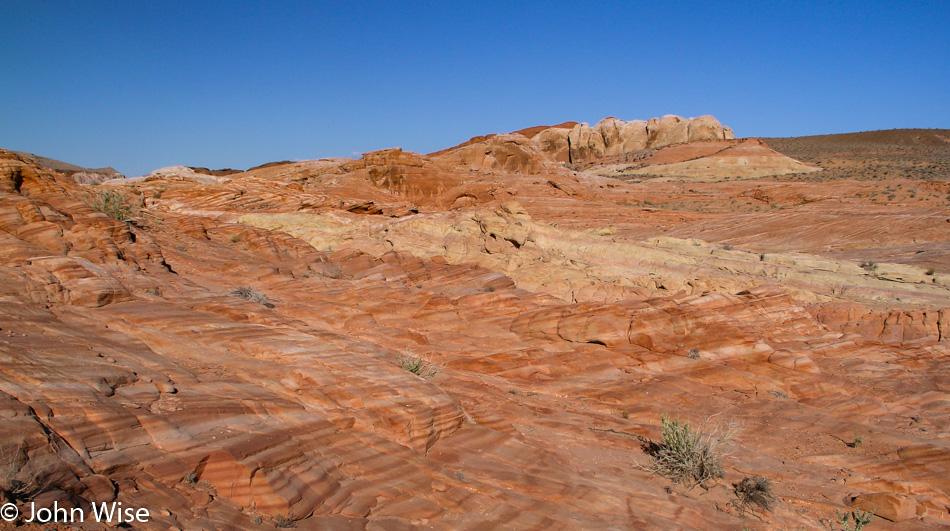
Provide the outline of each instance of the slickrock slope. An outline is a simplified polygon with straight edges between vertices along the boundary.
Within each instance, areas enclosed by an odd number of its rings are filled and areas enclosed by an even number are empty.
[[[174,166],[141,178],[88,187],[10,152],[0,151],[0,444],[3,500],[84,507],[110,499],[152,510],[146,529],[261,529],[292,519],[300,529],[602,529],[829,529],[836,510],[875,509],[871,529],[932,529],[950,525],[950,274],[942,258],[950,248],[945,182],[896,181],[860,188],[853,182],[700,179],[630,182],[598,175],[590,168],[634,151],[598,154],[586,167],[539,143],[586,130],[625,130],[618,120],[593,127],[572,125],[484,138],[427,157],[393,148],[348,159],[279,163],[225,176]],[[724,477],[701,486],[682,486],[649,472],[649,443],[659,441],[663,413],[699,426],[741,425],[724,458]],[[725,139],[732,133],[708,119],[676,123],[656,138],[691,142],[651,154],[664,164],[682,163],[683,154],[764,146]],[[753,474],[772,480],[778,501],[772,513],[739,510],[732,485]],[[91,209],[98,196],[121,193],[135,210],[126,222]],[[915,200],[877,204],[869,189],[916,186]],[[39,479],[34,487],[15,494],[8,486],[13,469]],[[428,379],[400,367],[420,358]],[[843,255],[877,249],[896,260]]]

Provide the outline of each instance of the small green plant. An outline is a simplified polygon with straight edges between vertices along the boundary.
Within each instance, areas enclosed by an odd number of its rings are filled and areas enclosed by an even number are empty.
[[[876,262],[872,261],[865,261],[860,264],[860,267],[866,271],[871,272],[877,269],[878,266],[877,266]]]
[[[629,413],[627,410],[623,410],[620,414],[621,418],[625,419],[629,419]]]
[[[687,354],[688,359],[697,359],[700,357],[700,353],[698,349],[690,349]]]
[[[97,192],[93,197],[87,197],[87,202],[92,209],[105,214],[119,221],[128,221],[133,218],[136,212],[125,194],[116,190],[103,190]]]
[[[660,444],[650,443],[645,450],[655,458],[650,470],[677,483],[688,485],[698,485],[708,480],[723,477],[723,470],[720,460],[722,456],[722,446],[730,440],[738,431],[736,427],[693,430],[688,423],[670,419],[667,415],[661,415],[662,432]]]
[[[856,431],[855,434],[853,441],[850,443],[846,443],[849,447],[853,448],[857,448],[861,446],[862,445],[864,441],[863,437],[858,435]]]
[[[270,301],[269,297],[266,295],[249,286],[239,286],[231,289],[228,293],[228,295],[244,299],[249,301],[267,305]]]
[[[866,512],[859,509],[851,512],[840,513],[837,508],[835,511],[838,521],[843,527],[843,531],[861,531],[866,525],[870,523],[875,511]],[[853,527],[849,523],[849,519],[851,519],[853,523]]]
[[[437,365],[420,356],[412,355],[408,353],[397,357],[397,364],[402,368],[425,379],[431,378],[438,374],[439,368]]]
[[[745,477],[740,483],[734,485],[736,495],[738,499],[738,509],[743,512],[749,508],[756,506],[769,513],[773,509],[776,502],[776,498],[772,492],[772,484],[769,479],[758,476]]]
[[[483,292],[490,293],[494,292],[497,289],[492,285],[485,285],[482,289]]]

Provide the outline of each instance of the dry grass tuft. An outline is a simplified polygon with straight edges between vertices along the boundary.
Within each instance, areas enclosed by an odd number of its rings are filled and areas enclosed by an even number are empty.
[[[265,305],[271,302],[268,296],[249,286],[239,286],[231,289],[228,293],[228,295],[240,298]]]
[[[772,510],[777,500],[772,491],[772,484],[769,479],[758,476],[745,477],[741,482],[735,485],[735,493],[738,499],[738,506],[741,512],[753,507],[758,507],[767,512]]]
[[[677,483],[693,486],[714,478],[721,478],[723,474],[721,459],[725,454],[724,447],[738,432],[738,427],[731,425],[724,427],[709,427],[693,430],[688,423],[674,420],[663,414],[661,418],[662,428],[662,435],[660,443],[650,443],[646,449],[655,461],[648,469]]]
[[[10,499],[22,502],[29,501],[47,489],[49,482],[48,478],[52,471],[52,467],[43,465],[36,459],[29,459],[25,457],[25,453],[21,445],[16,447],[6,446],[0,447],[0,494],[4,494]]]
[[[127,196],[122,192],[115,190],[103,190],[97,192],[93,197],[87,197],[87,202],[91,208],[99,212],[106,214],[115,219],[123,222],[131,220],[136,215],[136,210],[131,204]]]
[[[277,528],[296,528],[296,517],[292,512],[287,515],[279,515],[275,517],[275,524]]]

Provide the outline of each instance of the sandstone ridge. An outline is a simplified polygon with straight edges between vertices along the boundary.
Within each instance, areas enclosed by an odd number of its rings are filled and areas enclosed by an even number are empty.
[[[431,157],[455,162],[456,166],[480,170],[506,170],[537,174],[557,163],[599,175],[617,178],[651,178],[662,177],[689,178],[730,177],[743,178],[814,172],[821,168],[804,164],[777,152],[755,139],[736,140],[733,131],[710,115],[687,119],[672,115],[628,122],[611,117],[605,118],[593,126],[585,123],[567,122],[552,127],[540,126],[524,129],[510,134],[475,137],[458,146],[434,153]]]
[[[31,153],[21,152],[13,152],[18,155],[33,162],[39,166],[51,170],[70,176],[76,181],[82,184],[96,184],[107,180],[126,177],[112,167],[94,168],[87,168],[46,157],[39,156]]]
[[[735,138],[731,129],[723,126],[712,115],[686,119],[675,115],[667,115],[661,118],[653,118],[647,121],[637,120],[627,122],[611,117],[605,118],[592,127],[588,123],[566,122],[553,127],[539,126],[517,131],[511,134],[528,138],[536,149],[549,155],[557,162],[568,163],[582,163],[613,155],[682,143],[710,140],[727,140]],[[482,145],[500,136],[502,141],[515,142],[510,135],[489,135],[474,138],[459,146],[438,152],[432,155],[440,155],[477,144]]]

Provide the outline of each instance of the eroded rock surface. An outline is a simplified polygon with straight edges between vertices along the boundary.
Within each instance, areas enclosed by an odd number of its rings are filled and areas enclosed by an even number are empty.
[[[350,159],[282,163],[220,176],[174,166],[138,179],[88,187],[10,152],[0,151],[0,454],[43,478],[34,499],[67,507],[112,500],[152,509],[152,528],[259,529],[292,518],[300,528],[390,529],[423,526],[440,529],[499,527],[525,529],[818,528],[838,510],[876,509],[892,529],[926,529],[950,525],[950,329],[950,270],[930,264],[948,250],[942,189],[920,201],[883,208],[854,195],[854,183],[700,180],[627,182],[563,163],[654,149],[657,164],[744,147],[714,119],[663,119],[646,122],[602,121],[594,127],[576,124],[484,138],[427,157],[393,148]],[[659,441],[661,414],[675,415],[695,425],[741,424],[724,460],[725,476],[700,488],[677,485],[648,471],[644,441]],[[753,474],[771,479],[778,501],[772,513],[741,513],[731,485]],[[136,210],[131,221],[119,221],[88,206],[103,190],[122,194]],[[853,260],[820,238],[858,253],[887,244],[886,259]],[[428,379],[403,369],[407,360],[420,360]],[[872,216],[888,230],[854,224],[856,216]]]
[[[589,162],[626,153],[684,143],[713,140],[729,140],[735,138],[732,129],[723,126],[712,115],[688,119],[672,115],[667,115],[661,118],[653,118],[647,121],[635,120],[627,122],[611,117],[605,118],[593,126],[583,123],[574,125],[570,128],[559,126],[538,130],[534,128],[521,131],[520,134],[532,139],[542,150],[561,162],[576,163]]]

